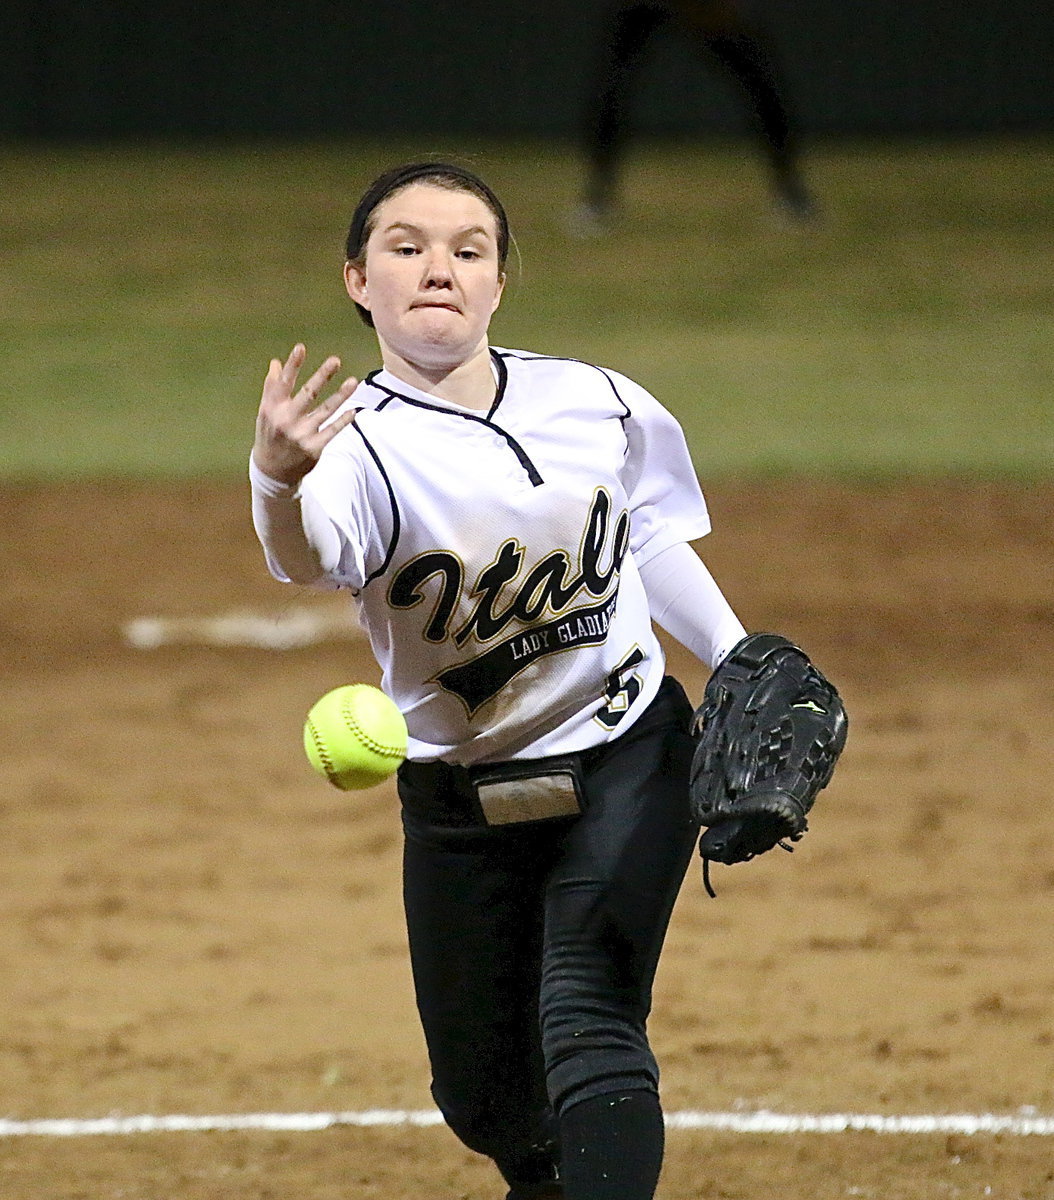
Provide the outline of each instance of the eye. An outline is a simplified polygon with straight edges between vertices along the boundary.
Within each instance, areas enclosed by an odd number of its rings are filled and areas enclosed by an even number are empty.
[[[473,261],[481,258],[480,252],[471,248],[464,248],[456,252],[458,257],[465,261]]]
[[[416,246],[412,244],[402,244],[394,247],[393,251],[397,256],[408,257],[415,255],[418,251]]]

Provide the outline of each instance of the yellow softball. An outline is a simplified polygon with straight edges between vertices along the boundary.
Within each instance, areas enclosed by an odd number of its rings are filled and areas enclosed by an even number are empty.
[[[371,787],[390,777],[405,758],[407,747],[407,728],[403,716],[392,700],[378,688],[363,683],[339,686],[325,694],[311,707],[304,725],[304,748],[309,761],[316,771],[341,790],[355,790]]]

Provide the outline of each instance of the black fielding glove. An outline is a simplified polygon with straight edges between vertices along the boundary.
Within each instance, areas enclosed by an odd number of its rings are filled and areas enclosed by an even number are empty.
[[[705,829],[699,843],[706,890],[713,897],[708,871],[710,861],[732,864],[747,861],[779,845],[789,851],[808,829],[807,816],[819,791],[828,784],[847,736],[847,712],[836,690],[799,647],[779,635],[758,632],[742,639],[712,674],[691,726],[697,742],[691,770],[690,793],[693,816]]]

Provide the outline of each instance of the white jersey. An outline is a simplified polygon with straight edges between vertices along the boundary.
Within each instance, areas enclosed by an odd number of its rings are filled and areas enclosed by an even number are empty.
[[[352,589],[387,691],[407,719],[410,759],[470,763],[570,753],[607,741],[629,728],[655,696],[665,668],[638,568],[663,550],[707,534],[710,522],[680,426],[649,393],[622,375],[581,362],[495,348],[496,397],[488,412],[466,409],[414,388],[381,369],[363,381],[348,404],[361,410],[354,423],[332,439],[300,488],[303,527],[315,546],[326,546],[327,584]],[[267,555],[273,575],[285,578],[273,555]]]

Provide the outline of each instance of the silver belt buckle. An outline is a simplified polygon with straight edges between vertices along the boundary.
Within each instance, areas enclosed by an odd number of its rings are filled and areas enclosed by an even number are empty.
[[[481,810],[488,826],[531,822],[578,815],[582,811],[581,786],[577,763],[552,767],[541,774],[532,773],[529,768],[510,768],[490,775],[480,774],[474,781]]]

